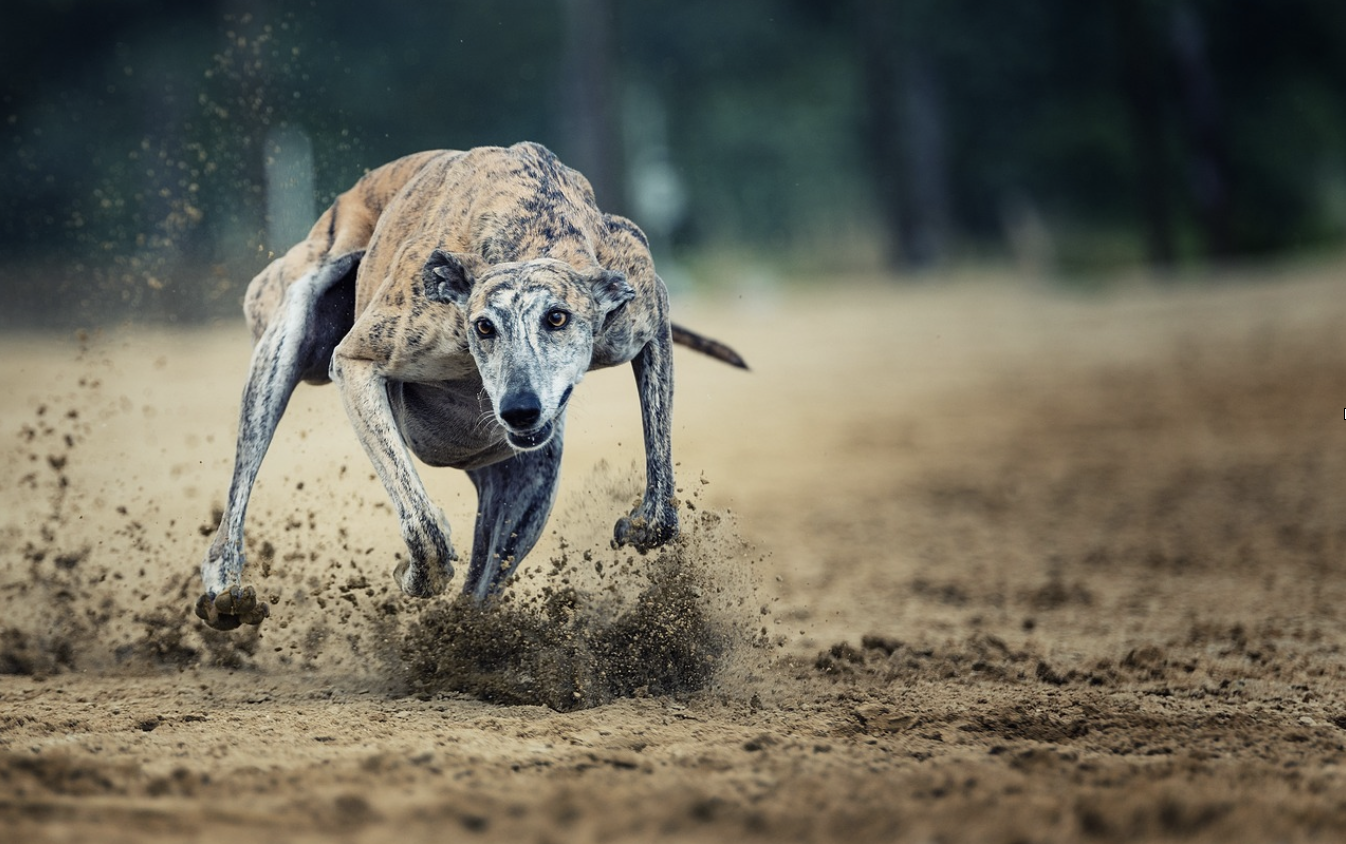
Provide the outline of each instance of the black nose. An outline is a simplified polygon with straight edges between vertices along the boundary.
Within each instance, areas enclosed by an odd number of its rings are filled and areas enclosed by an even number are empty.
[[[541,416],[541,405],[536,395],[530,392],[508,394],[502,402],[500,410],[500,417],[511,428],[522,431],[527,431],[536,426]]]

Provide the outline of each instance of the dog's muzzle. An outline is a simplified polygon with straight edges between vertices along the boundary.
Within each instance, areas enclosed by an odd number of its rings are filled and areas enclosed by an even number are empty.
[[[516,449],[531,450],[543,447],[549,442],[555,431],[555,420],[562,414],[574,388],[569,386],[563,395],[552,418],[537,425],[541,415],[541,406],[537,396],[531,393],[512,394],[502,402],[499,416],[505,427],[507,441]]]

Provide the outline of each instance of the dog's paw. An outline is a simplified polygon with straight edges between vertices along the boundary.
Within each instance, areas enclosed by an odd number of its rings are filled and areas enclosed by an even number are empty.
[[[428,598],[443,594],[453,575],[452,565],[447,562],[441,565],[413,564],[409,559],[404,559],[395,567],[394,578],[405,595],[418,598]]]
[[[634,513],[617,521],[614,531],[613,546],[618,548],[629,544],[641,553],[661,546],[678,535],[678,521],[676,511],[670,508],[662,518],[652,519],[641,514],[643,508],[639,508]]]
[[[233,630],[244,624],[258,625],[269,616],[269,607],[267,603],[258,600],[254,588],[250,586],[243,587],[233,586],[227,590],[216,595],[208,593],[202,595],[198,600],[195,607],[196,615],[212,628],[223,631]]]
[[[453,562],[458,559],[451,542],[447,521],[437,507],[428,506],[416,509],[410,516],[404,516],[401,525],[402,538],[407,547],[408,557],[399,561],[394,570],[394,578],[402,592],[410,597],[429,598],[443,593],[454,574]]]

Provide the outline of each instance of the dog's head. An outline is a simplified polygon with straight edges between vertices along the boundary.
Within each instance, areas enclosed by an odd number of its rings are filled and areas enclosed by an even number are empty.
[[[465,316],[469,347],[498,420],[512,446],[522,451],[540,448],[549,442],[573,389],[590,367],[595,336],[608,316],[636,295],[622,273],[596,267],[582,271],[554,258],[488,265],[475,255],[434,250],[424,268],[423,277],[427,298],[457,305]]]

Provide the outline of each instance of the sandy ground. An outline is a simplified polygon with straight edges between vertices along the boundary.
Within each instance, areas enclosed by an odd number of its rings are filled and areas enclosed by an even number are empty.
[[[666,552],[641,558],[607,548],[612,523],[640,490],[639,419],[629,372],[591,374],[571,409],[562,495],[548,532],[500,607],[481,614],[444,599],[419,604],[389,590],[400,538],[331,388],[301,387],[268,458],[250,515],[251,580],[274,605],[261,629],[219,635],[190,616],[196,568],[230,472],[236,403],[249,349],[241,323],[194,331],[109,331],[86,338],[3,336],[0,348],[0,839],[7,841],[444,841],[1257,841],[1342,840],[1346,818],[1346,268],[1335,266],[1208,286],[1080,298],[1011,284],[879,285],[677,302],[679,320],[734,344],[755,368],[747,374],[680,352],[675,437],[686,536]],[[463,544],[470,538],[473,493],[459,473],[425,472]]]

